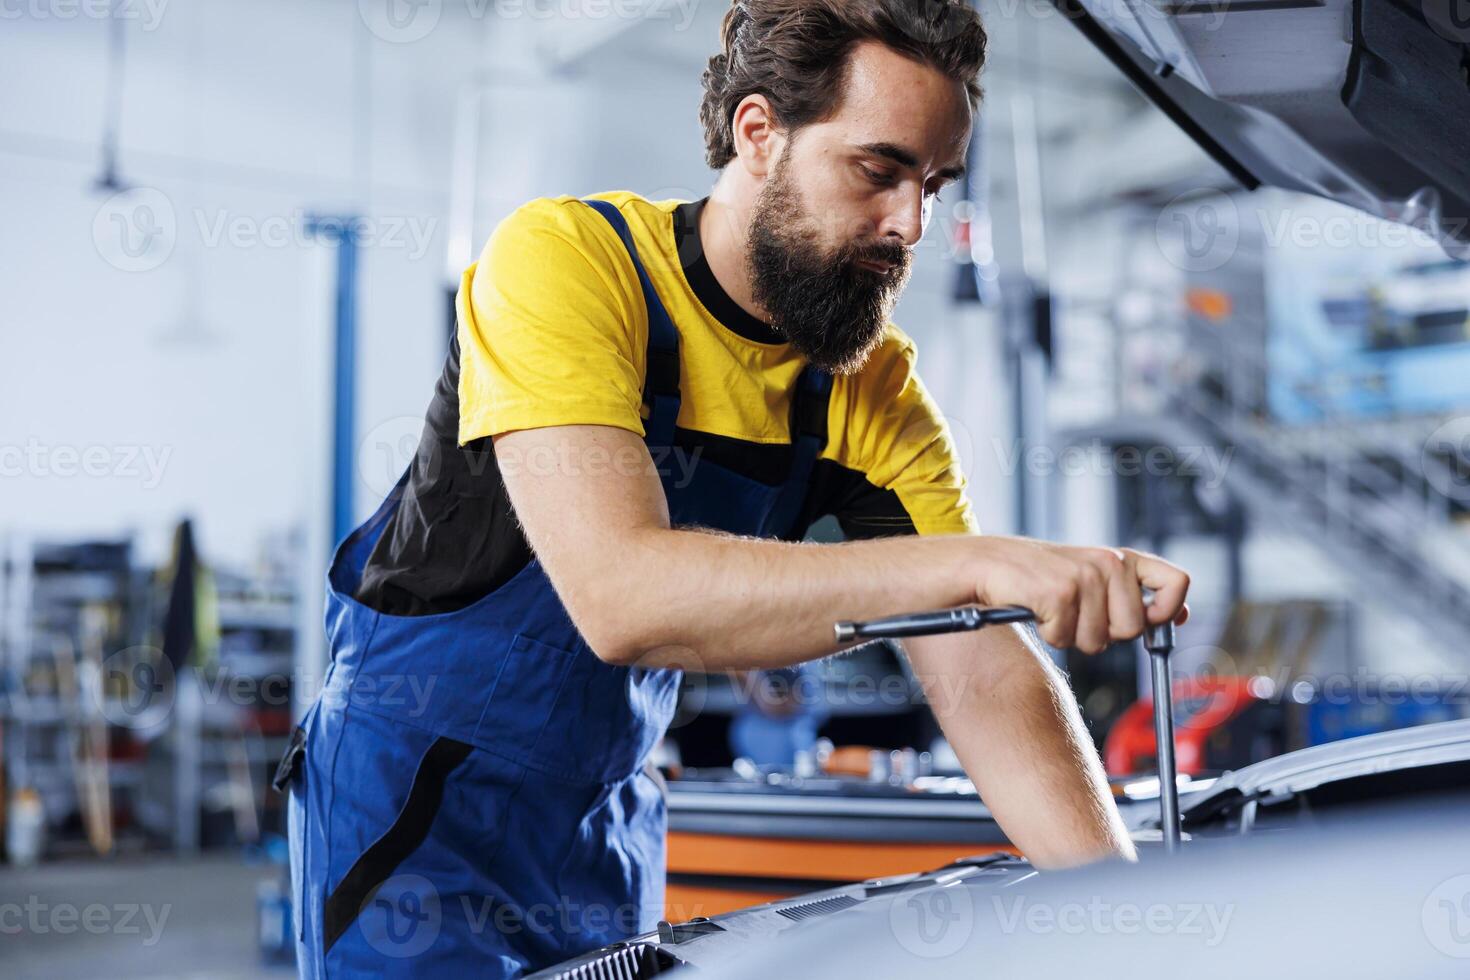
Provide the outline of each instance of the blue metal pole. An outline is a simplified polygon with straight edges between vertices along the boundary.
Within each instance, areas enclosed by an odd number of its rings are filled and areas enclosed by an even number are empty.
[[[332,529],[334,543],[342,541],[354,526],[354,491],[353,474],[355,447],[356,344],[356,290],[357,242],[349,224],[338,241],[338,274],[336,294],[334,378],[335,382],[333,446]]]
[[[307,218],[307,231],[333,244],[337,250],[337,266],[334,310],[333,401],[331,489],[331,532],[334,545],[344,539],[354,526],[354,494],[356,363],[356,288],[358,245],[355,235],[357,217],[349,215],[336,216],[320,215]]]

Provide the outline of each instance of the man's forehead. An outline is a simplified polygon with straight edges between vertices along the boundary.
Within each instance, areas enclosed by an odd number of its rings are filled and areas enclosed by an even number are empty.
[[[829,136],[853,152],[880,155],[906,167],[932,166],[941,173],[963,164],[970,136],[971,114],[965,85],[947,77],[930,65],[919,63],[880,45],[864,44],[853,50],[844,81],[844,93],[825,127]]]

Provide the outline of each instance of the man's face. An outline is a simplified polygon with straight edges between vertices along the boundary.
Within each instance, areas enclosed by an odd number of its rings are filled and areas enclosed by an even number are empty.
[[[751,217],[746,256],[754,297],[771,317],[772,325],[816,366],[837,373],[857,371],[877,345],[911,270],[912,248],[921,238],[939,189],[960,176],[970,132],[970,115],[964,86],[877,43],[867,42],[852,50],[843,100],[831,118],[802,128],[797,139],[787,139],[780,157],[762,186]]]

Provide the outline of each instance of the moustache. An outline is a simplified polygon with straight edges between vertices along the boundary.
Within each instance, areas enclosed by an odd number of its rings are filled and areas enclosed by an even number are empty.
[[[891,275],[902,270],[907,266],[909,258],[909,250],[901,245],[879,242],[868,244],[861,244],[850,246],[845,257],[845,264],[849,266],[862,262],[888,266],[887,274]]]

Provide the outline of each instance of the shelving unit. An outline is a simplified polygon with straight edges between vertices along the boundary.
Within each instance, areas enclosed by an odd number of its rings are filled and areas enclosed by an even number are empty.
[[[11,535],[0,541],[0,624],[0,702],[6,799],[21,787],[36,790],[46,815],[48,851],[51,855],[165,846],[184,853],[223,843],[255,841],[263,830],[282,829],[278,800],[268,790],[269,776],[290,732],[296,620],[295,586],[279,569],[252,574],[223,570],[213,573],[220,641],[175,670],[159,650],[169,591],[167,577],[135,563],[133,540],[64,543]]]
[[[119,698],[128,697],[128,678],[111,670],[108,653],[128,650],[142,641],[146,584],[132,564],[132,540],[61,543],[11,535],[4,540],[3,589],[3,673],[0,677],[0,718],[4,725],[7,792],[29,787],[41,798],[52,852],[87,851],[105,853],[146,843],[132,819],[141,782],[140,753],[129,729],[110,720],[122,715]]]
[[[207,662],[180,672],[176,721],[168,745],[174,760],[176,814],[173,823],[175,849],[188,852],[228,839],[254,841],[264,829],[284,830],[279,798],[268,790],[269,778],[290,734],[296,623],[295,585],[283,576],[268,573],[248,575],[222,570],[216,576],[220,640],[215,656]]]

